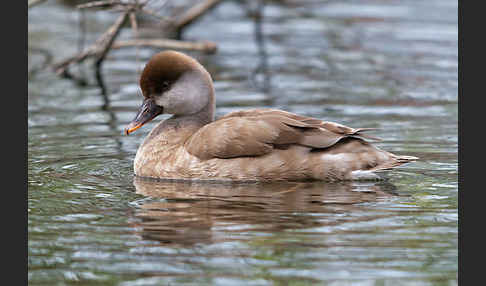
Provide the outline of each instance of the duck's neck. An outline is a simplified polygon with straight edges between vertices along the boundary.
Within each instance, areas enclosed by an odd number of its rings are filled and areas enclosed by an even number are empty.
[[[207,105],[198,112],[193,114],[183,115],[174,115],[165,121],[170,121],[167,123],[176,124],[180,127],[194,127],[199,128],[214,121],[215,111],[215,103],[214,90],[211,85],[211,89],[208,95],[209,99]]]
[[[208,109],[207,111],[202,111],[198,113],[189,115],[174,115],[166,120],[165,119],[165,123],[155,128],[174,128],[179,129],[181,128],[189,130],[190,129],[195,131],[207,124],[211,123],[214,119],[214,111],[210,113]]]
[[[177,82],[169,95],[169,113],[176,114],[167,120],[176,122],[179,124],[197,125],[201,127],[213,121],[214,121],[215,103],[214,88],[210,74],[201,66],[193,71],[185,73]]]

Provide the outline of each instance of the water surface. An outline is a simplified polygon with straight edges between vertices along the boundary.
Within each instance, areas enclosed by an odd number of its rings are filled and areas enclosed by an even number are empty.
[[[150,123],[128,137],[123,135],[123,129],[135,114],[141,99],[137,84],[139,72],[155,49],[128,49],[112,51],[102,69],[110,101],[107,109],[88,63],[73,69],[73,73],[86,75],[90,84],[84,87],[41,68],[47,63],[60,60],[76,52],[80,36],[79,13],[68,6],[49,1],[29,10],[28,155],[28,278],[31,285],[269,285],[457,285],[458,235],[457,99],[458,95],[457,2],[453,1],[286,1],[266,3],[261,24],[251,16],[257,6],[227,0],[185,32],[184,39],[215,41],[220,49],[213,55],[190,53],[209,69],[215,81],[218,116],[234,110],[258,107],[278,108],[355,127],[377,127],[375,135],[386,140],[376,143],[380,148],[396,153],[418,156],[422,160],[397,168],[384,182],[237,184],[159,182],[134,179],[131,165],[138,146],[155,123]],[[87,14],[85,42],[91,42],[115,20],[116,13],[97,12]],[[124,29],[121,37],[131,37],[130,29]]]

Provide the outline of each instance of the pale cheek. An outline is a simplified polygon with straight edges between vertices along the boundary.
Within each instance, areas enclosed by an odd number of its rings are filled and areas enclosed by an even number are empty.
[[[171,114],[193,114],[201,110],[205,106],[206,106],[209,99],[208,93],[206,87],[202,86],[196,81],[189,82],[182,81],[181,83],[177,84],[165,95],[168,99],[167,106]]]
[[[155,98],[155,103],[160,106],[164,107],[165,111],[166,110],[169,108],[169,104],[168,106],[169,101],[167,97],[168,96],[159,96]]]

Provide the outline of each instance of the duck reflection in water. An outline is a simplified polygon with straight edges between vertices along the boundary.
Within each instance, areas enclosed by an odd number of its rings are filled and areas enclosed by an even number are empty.
[[[135,214],[136,220],[135,226],[141,230],[137,233],[145,239],[154,240],[167,244],[185,245],[199,243],[212,243],[245,239],[245,233],[252,232],[271,233],[293,229],[302,229],[338,225],[342,223],[372,220],[387,215],[379,214],[369,215],[369,205],[363,204],[383,201],[398,196],[395,186],[388,181],[372,182],[342,182],[338,183],[318,182],[243,183],[222,183],[158,181],[134,177],[134,185],[137,193],[145,196]]]

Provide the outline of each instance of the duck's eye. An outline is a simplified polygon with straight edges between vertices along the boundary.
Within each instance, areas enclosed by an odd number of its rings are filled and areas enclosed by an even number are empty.
[[[162,81],[153,86],[150,93],[156,95],[160,96],[161,95],[170,89],[170,82],[168,81]]]
[[[167,90],[168,89],[170,85],[168,81],[163,81],[162,84],[162,88],[163,90]]]

